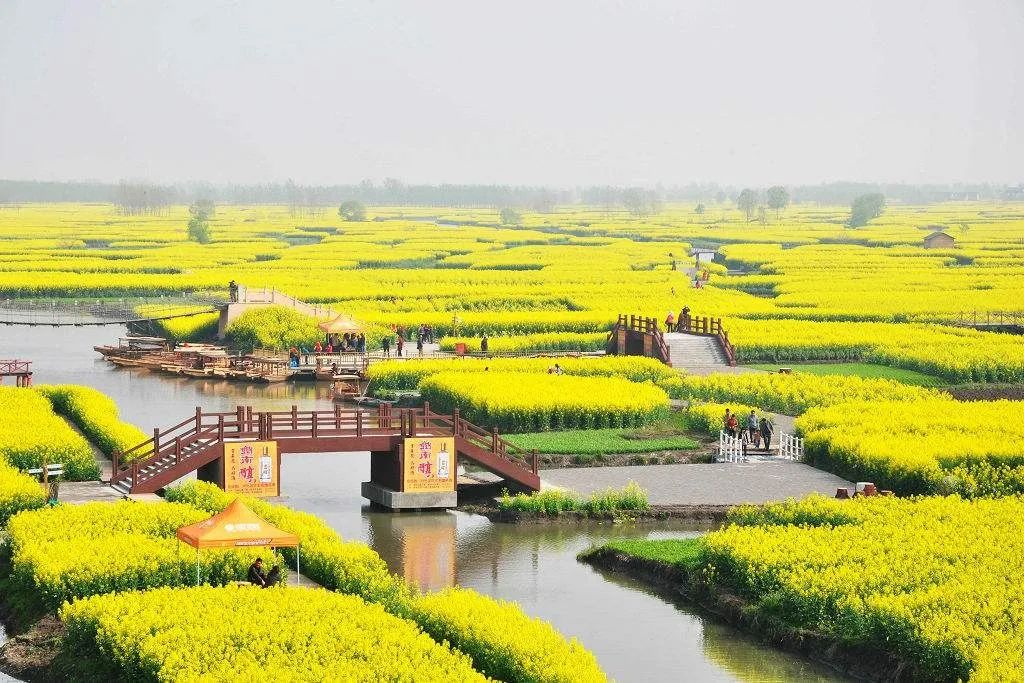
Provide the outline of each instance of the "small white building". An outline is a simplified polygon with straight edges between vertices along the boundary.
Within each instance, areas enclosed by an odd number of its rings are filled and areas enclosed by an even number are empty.
[[[703,248],[692,248],[689,253],[691,257],[695,258],[697,263],[709,263],[713,261],[717,252],[715,249]]]

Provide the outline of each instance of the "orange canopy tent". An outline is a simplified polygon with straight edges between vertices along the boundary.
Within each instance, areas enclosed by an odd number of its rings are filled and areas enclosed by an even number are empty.
[[[176,537],[183,542],[197,549],[197,586],[200,581],[199,550],[206,548],[262,547],[295,547],[297,582],[299,569],[299,538],[294,534],[282,530],[270,524],[257,515],[237,497],[224,510],[209,518],[177,529]]]
[[[344,315],[340,315],[332,320],[323,322],[318,325],[320,329],[329,334],[339,334],[364,331],[364,326],[348,316]]]

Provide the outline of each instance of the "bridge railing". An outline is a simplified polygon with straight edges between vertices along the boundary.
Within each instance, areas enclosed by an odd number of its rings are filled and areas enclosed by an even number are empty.
[[[620,348],[620,332],[626,332],[625,346],[629,347],[629,336],[651,336],[651,354],[666,364],[671,366],[671,355],[658,322],[655,318],[630,314],[620,314],[607,339],[607,348],[609,353],[627,353],[628,348]]]
[[[461,418],[457,409],[450,415],[436,414],[427,404],[421,409],[393,409],[388,405],[380,405],[376,411],[342,409],[301,411],[295,405],[286,411],[253,411],[251,407],[239,407],[233,412],[204,412],[198,406],[194,415],[167,429],[155,429],[152,437],[128,450],[114,453],[111,482],[116,483],[131,478],[133,486],[159,475],[161,470],[181,464],[227,438],[270,440],[277,438],[306,438],[388,436],[412,437],[425,431],[460,438],[493,455],[536,474],[538,466],[537,452],[519,448],[499,437],[497,429],[488,432]]]

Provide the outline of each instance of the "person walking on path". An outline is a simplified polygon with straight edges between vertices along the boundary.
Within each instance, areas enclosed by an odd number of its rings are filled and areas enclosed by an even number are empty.
[[[422,357],[424,350],[424,343],[422,335],[417,335],[417,350],[418,356]]]
[[[403,357],[404,342],[404,337],[400,334],[397,339],[396,352],[397,357]]]
[[[731,437],[735,438],[739,436],[739,420],[734,413],[727,418],[726,427],[726,431]]]
[[[481,353],[485,354],[488,352],[488,348],[489,344],[487,335],[484,333],[481,339],[480,346]]]
[[[381,340],[381,346],[383,354],[385,358],[390,358],[390,335],[385,335]]]
[[[753,444],[758,444],[760,437],[760,422],[754,410],[751,411],[747,419],[747,430],[750,441]]]
[[[723,418],[723,425],[722,430],[729,434],[730,422],[733,416],[732,415],[731,408],[726,408]]]
[[[766,451],[770,449],[770,445],[773,432],[773,426],[767,417],[762,417],[760,421],[760,431],[762,447]]]

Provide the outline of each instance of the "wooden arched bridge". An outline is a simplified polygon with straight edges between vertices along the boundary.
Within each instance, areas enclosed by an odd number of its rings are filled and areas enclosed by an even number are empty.
[[[539,490],[540,480],[537,471],[537,452],[520,449],[499,437],[497,430],[486,431],[462,418],[457,408],[452,414],[435,414],[427,403],[421,408],[395,410],[384,404],[374,410],[347,410],[337,406],[332,410],[299,411],[294,405],[290,411],[254,411],[250,406],[239,406],[235,412],[206,413],[197,407],[194,415],[167,429],[154,429],[153,437],[120,454],[115,453],[110,485],[120,493],[152,493],[222,457],[225,440],[275,440],[281,454],[325,452],[336,453],[371,451],[373,457],[390,455],[406,438],[432,436],[453,438],[458,457],[467,459],[510,482],[529,490]]]

